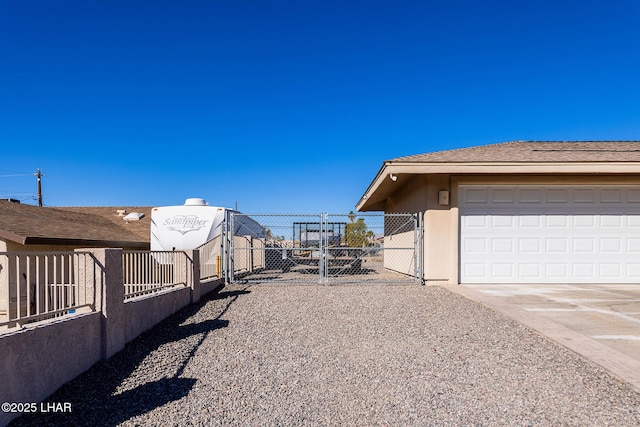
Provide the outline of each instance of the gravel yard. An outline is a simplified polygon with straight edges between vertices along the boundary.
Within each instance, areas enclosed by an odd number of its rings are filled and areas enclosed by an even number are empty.
[[[72,403],[72,413],[25,415],[11,425],[226,425],[421,425],[513,425],[640,426],[640,394],[602,369],[503,316],[440,287],[411,285],[321,286],[272,285],[230,285],[177,314],[128,345],[125,350],[64,386],[48,401]]]

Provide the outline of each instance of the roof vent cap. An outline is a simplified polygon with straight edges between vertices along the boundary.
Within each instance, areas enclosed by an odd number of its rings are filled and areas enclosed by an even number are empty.
[[[141,219],[145,216],[143,213],[136,212],[132,212],[123,217],[123,218],[127,223],[130,221],[137,221]]]
[[[208,204],[205,199],[201,198],[187,198],[185,201],[184,205],[187,206],[208,206]]]

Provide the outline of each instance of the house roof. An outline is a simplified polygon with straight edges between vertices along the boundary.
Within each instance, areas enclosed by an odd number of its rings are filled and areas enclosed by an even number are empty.
[[[385,200],[413,176],[429,174],[552,174],[625,174],[640,175],[640,141],[511,141],[501,143],[427,153],[395,158],[384,162],[378,173],[356,206],[356,210],[383,210]]]
[[[640,141],[546,141],[542,142],[530,141],[511,141],[501,143],[435,152],[396,158],[389,162],[414,162],[427,163],[436,162],[459,163],[497,162],[550,162],[554,163],[573,162],[640,162]]]
[[[146,223],[147,235],[138,234],[133,229],[127,229],[127,225],[122,217],[111,219],[96,212],[100,210],[110,208],[65,208],[41,207],[8,201],[0,201],[0,238],[22,244],[72,245],[92,247],[100,246],[130,248],[147,248],[149,243],[149,223],[148,214]],[[138,232],[145,227],[140,221]],[[111,212],[117,214],[114,207]],[[122,221],[120,225],[116,220]]]
[[[138,236],[146,242],[150,242],[150,233],[151,213],[152,207],[57,207],[56,209],[66,210],[70,211],[98,216],[126,229]],[[140,220],[125,220],[126,215],[140,213],[144,215]]]

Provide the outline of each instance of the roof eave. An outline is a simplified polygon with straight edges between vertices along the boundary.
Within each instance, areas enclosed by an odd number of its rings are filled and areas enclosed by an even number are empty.
[[[504,162],[467,162],[463,163],[441,162],[402,162],[388,161],[383,163],[378,173],[356,206],[357,211],[383,210],[382,203],[384,195],[392,191],[393,184],[397,184],[399,175],[406,174],[414,175],[419,174],[640,174],[640,162]],[[392,175],[397,178],[394,182]]]
[[[25,238],[22,244],[27,245],[34,245],[38,244],[43,245],[64,245],[75,246],[98,247],[127,248],[145,248],[149,246],[149,242],[135,241],[115,241],[101,240],[79,239],[55,238],[31,236]]]
[[[20,244],[25,244],[27,237],[18,234],[5,230],[0,230],[0,239],[1,239],[9,241]]]

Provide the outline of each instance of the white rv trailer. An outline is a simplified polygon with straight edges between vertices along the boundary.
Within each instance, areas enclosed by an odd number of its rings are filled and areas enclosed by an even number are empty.
[[[212,240],[221,234],[224,221],[229,217],[229,213],[240,213],[224,207],[211,206],[202,198],[187,198],[184,205],[176,206],[154,207],[151,212],[151,238],[150,247],[152,251],[169,251],[195,249],[207,242]],[[234,217],[234,235],[250,236],[256,238],[266,238],[265,231],[261,225],[247,216],[240,215]]]

